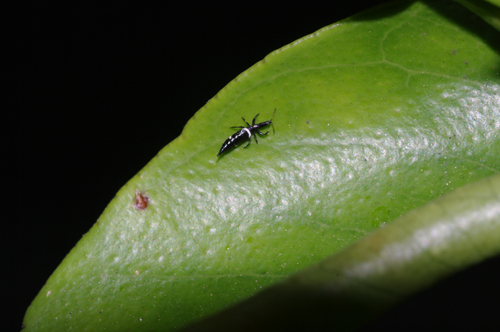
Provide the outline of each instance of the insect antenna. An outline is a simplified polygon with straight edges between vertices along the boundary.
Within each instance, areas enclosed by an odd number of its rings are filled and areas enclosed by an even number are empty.
[[[273,115],[270,121],[271,121],[271,123],[273,130],[273,134],[275,134],[275,130],[273,122],[272,122],[274,118],[276,111],[276,107],[273,113]]]

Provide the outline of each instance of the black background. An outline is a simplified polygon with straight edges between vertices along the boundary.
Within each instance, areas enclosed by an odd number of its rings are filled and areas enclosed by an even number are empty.
[[[18,42],[19,66],[17,93],[18,103],[16,154],[16,219],[19,254],[16,263],[18,272],[14,321],[15,330],[20,328],[24,312],[53,271],[85,232],[89,230],[117,191],[166,145],[180,134],[186,121],[232,79],[273,51],[321,28],[384,1],[357,1],[347,5],[339,5],[335,2],[269,3],[249,3],[245,5],[207,1],[178,3],[161,7],[142,3],[134,5],[117,4],[113,7],[91,4],[60,3],[56,8],[40,2],[21,2],[19,6],[19,24],[21,35]],[[473,272],[473,281],[495,270],[497,280],[499,260],[482,265],[482,272]],[[452,307],[457,300],[450,299],[443,306]],[[473,298],[479,302],[483,297]]]

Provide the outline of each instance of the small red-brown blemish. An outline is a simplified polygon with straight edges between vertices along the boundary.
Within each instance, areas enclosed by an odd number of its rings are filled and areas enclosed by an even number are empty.
[[[142,193],[137,190],[136,189],[135,196],[135,206],[134,206],[136,209],[143,210],[147,208],[148,204],[149,198]]]

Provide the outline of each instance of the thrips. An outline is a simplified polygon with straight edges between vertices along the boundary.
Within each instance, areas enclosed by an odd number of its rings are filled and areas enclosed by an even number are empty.
[[[256,133],[257,133],[263,136],[267,135],[269,132],[268,130],[265,134],[259,131],[259,128],[272,124],[276,110],[276,107],[273,114],[271,120],[256,124],[255,123],[256,118],[259,114],[256,115],[253,120],[251,125],[242,117],[243,121],[249,126],[247,127],[240,126],[230,127],[233,128],[241,128],[239,131],[229,137],[223,144],[217,156],[217,157],[227,150],[233,147],[237,146],[243,141],[248,140],[248,144],[244,148],[248,147],[251,142],[251,137],[253,133],[256,143],[258,144]],[[273,126],[273,133],[274,131],[274,124]]]

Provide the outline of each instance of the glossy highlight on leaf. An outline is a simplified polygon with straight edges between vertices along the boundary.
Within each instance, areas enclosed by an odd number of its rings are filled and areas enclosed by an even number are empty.
[[[412,211],[388,226],[378,230],[340,252],[237,305],[215,316],[191,326],[183,331],[222,331],[303,330],[354,331],[405,297],[418,291],[469,265],[490,257],[500,252],[500,175],[496,175],[454,191],[433,201],[421,208]]]
[[[68,255],[47,282],[26,313],[24,324],[26,331],[82,330],[96,331],[165,330],[178,328],[223,309],[327,257],[404,214],[470,182],[477,181],[500,171],[500,78],[499,33],[460,5],[451,1],[433,1],[425,3],[398,2],[385,5],[324,28],[274,52],[229,83],[189,121],[180,137],[169,144],[118,192],[97,222]],[[273,120],[277,134],[263,137],[245,149],[241,146],[215,159],[219,146],[234,130],[230,128],[242,117],[253,118],[257,110],[263,118],[270,118],[275,107],[279,110]],[[148,194],[147,208],[141,210],[136,208],[136,192]]]

